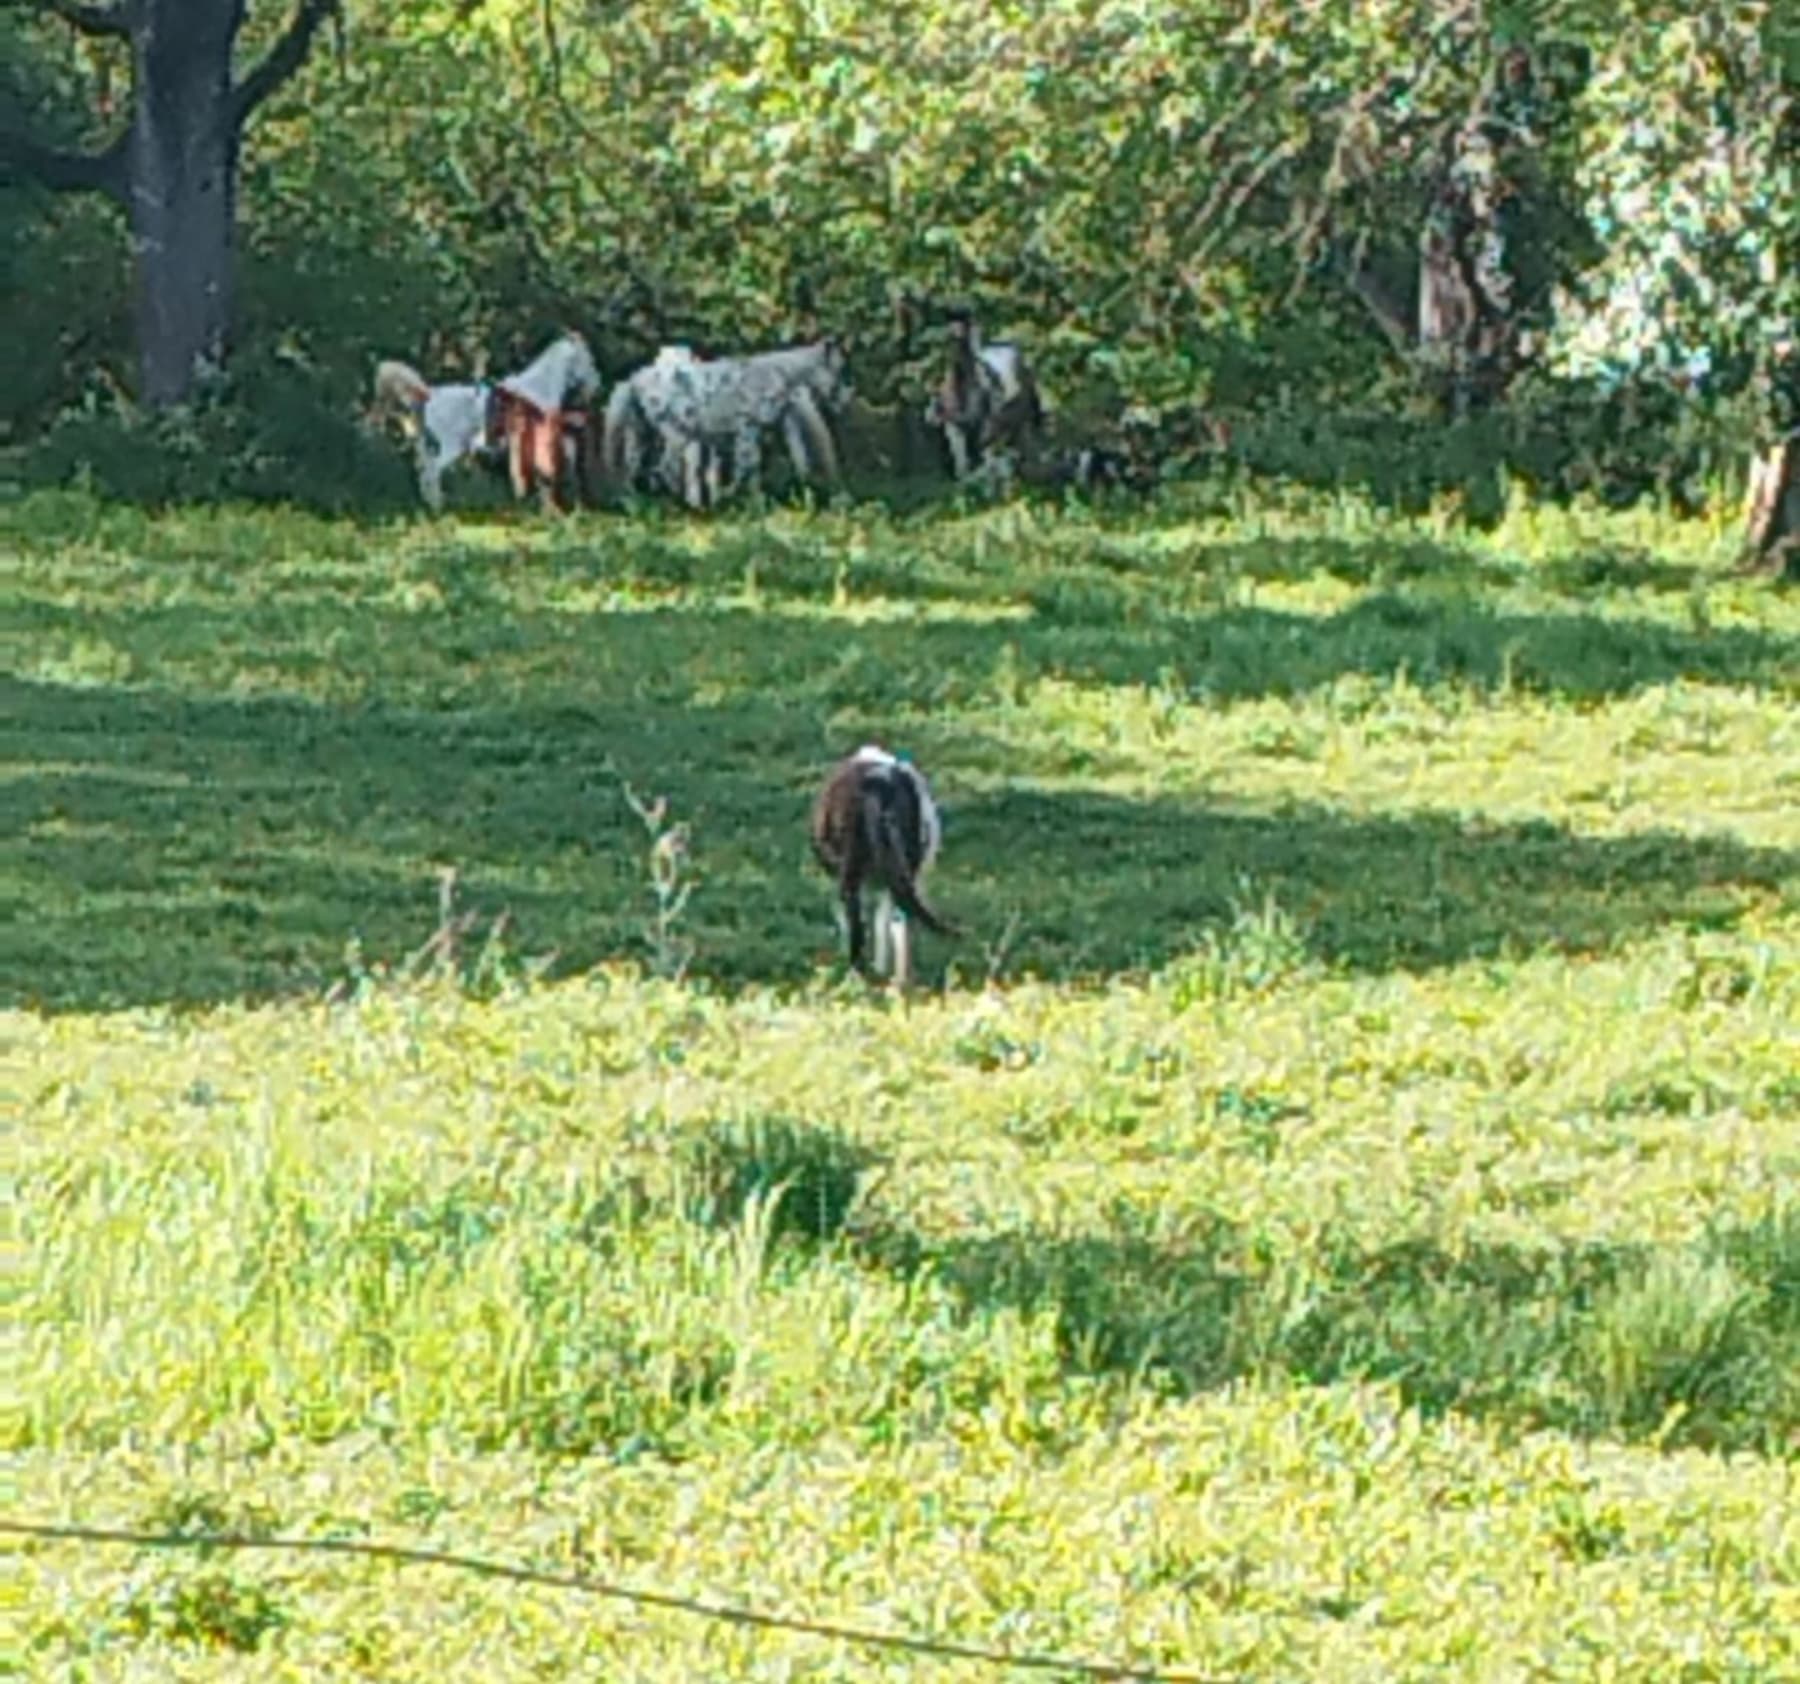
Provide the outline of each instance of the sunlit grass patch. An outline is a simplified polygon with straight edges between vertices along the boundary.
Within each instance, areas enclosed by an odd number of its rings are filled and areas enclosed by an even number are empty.
[[[523,1393],[510,1365],[549,1333],[548,1311],[605,1293],[569,1325],[638,1323],[634,1300],[719,1335],[714,1299],[733,1270],[761,1274],[794,1235],[839,1247],[810,1265],[791,1258],[756,1324],[778,1346],[813,1316],[817,1290],[962,1306],[971,1339],[997,1311],[1043,1318],[1071,1368],[1190,1389],[1265,1371],[1400,1379],[1417,1400],[1597,1431],[1646,1432],[1679,1406],[1684,1438],[1772,1446],[1794,1427],[1791,1227],[1778,1191],[1800,1168],[1800,1120],[1785,1082],[1797,986],[1791,946],[1660,944],[1599,965],[1555,960],[1409,981],[1347,982],[1297,964],[1267,906],[1245,902],[1238,934],[1185,970],[1083,997],[1047,985],[912,1008],[653,992],[622,977],[476,1002],[457,989],[375,994],[335,1007],[117,1026],[113,1052],[68,1018],[32,1038],[46,1133],[24,1181],[49,1304],[36,1336],[58,1387],[40,1397],[33,1438],[108,1438],[135,1388],[177,1384],[193,1431],[216,1431],[253,1395],[262,1413],[351,1424],[403,1373],[416,1416],[486,1439]],[[379,1346],[361,1344],[362,1263],[369,1237],[379,1237]],[[218,1360],[226,1326],[255,1358],[254,1381]],[[103,1308],[164,1301],[153,1323]],[[75,1186],[82,1197],[41,1204],[32,1189]],[[1668,1288],[1639,1303],[1646,1267]]]
[[[1696,1455],[1664,1457],[1648,1470],[1630,1458],[1540,1438],[1507,1443],[1454,1421],[1425,1422],[1381,1387],[1305,1392],[1276,1387],[1098,1415],[1076,1395],[1052,1413],[999,1397],[952,1436],[914,1444],[831,1439],[792,1448],[744,1437],[715,1457],[542,1460],[512,1453],[460,1460],[371,1441],[310,1452],[280,1444],[257,1459],[255,1524],[304,1535],[399,1536],[764,1609],[934,1637],[1205,1671],[1275,1665],[1298,1677],[1336,1678],[1419,1670],[1469,1677],[1516,1664],[1584,1676],[1600,1653],[1621,1678],[1668,1678],[1694,1662],[1772,1681],[1795,1665],[1791,1478],[1776,1465],[1730,1468]],[[234,1649],[313,1677],[353,1662],[398,1677],[453,1674],[472,1665],[499,1679],[599,1668],[609,1677],[857,1675],[898,1662],[797,1634],[732,1632],[680,1614],[624,1609],[427,1570],[395,1573],[332,1559],[151,1557],[118,1592],[128,1558],[49,1548],[23,1566],[27,1640],[42,1665],[112,1674],[136,1663],[184,1677],[231,1677]],[[239,1465],[135,1454],[97,1458],[79,1485],[83,1506],[110,1519],[154,1523],[172,1504],[237,1517]],[[75,1493],[53,1462],[31,1455],[18,1464],[27,1497],[52,1508]],[[932,1670],[971,1680],[988,1671],[951,1663]]]

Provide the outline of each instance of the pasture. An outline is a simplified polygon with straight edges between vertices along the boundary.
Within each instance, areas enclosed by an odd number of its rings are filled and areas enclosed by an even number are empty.
[[[0,508],[5,757],[0,1020],[17,1080],[7,1509],[16,1516],[433,1544],[830,1621],[1236,1679],[1791,1680],[1800,1654],[1800,598],[1729,574],[1732,532],[1657,514],[1513,509],[1496,528],[1195,487],[1147,507],[779,511],[743,516],[324,520],[274,508],[146,511],[42,492]],[[25,1675],[61,1679],[943,1679],[1019,1675],[450,1574],[326,1558],[32,1546],[12,1557]],[[827,886],[804,855],[805,805],[830,759],[870,737],[914,753],[948,814],[934,897],[969,933],[921,945],[926,988],[901,1004],[838,975]]]

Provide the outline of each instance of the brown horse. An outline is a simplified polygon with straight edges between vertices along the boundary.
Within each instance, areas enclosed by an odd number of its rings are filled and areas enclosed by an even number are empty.
[[[545,509],[564,511],[585,500],[592,435],[591,417],[585,409],[566,407],[542,409],[527,398],[501,387],[494,389],[492,435],[505,451],[510,482],[515,496],[522,499],[535,490]]]
[[[547,509],[567,508],[589,452],[583,445],[592,430],[582,403],[598,386],[598,374],[584,337],[571,330],[560,337],[524,370],[494,387],[489,434],[504,446],[512,489],[522,499],[535,488]]]

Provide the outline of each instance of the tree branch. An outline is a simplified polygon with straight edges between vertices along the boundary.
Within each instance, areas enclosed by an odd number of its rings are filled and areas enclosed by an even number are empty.
[[[123,135],[100,153],[80,153],[47,146],[26,135],[0,130],[0,181],[30,181],[57,192],[95,191],[123,203],[126,196]]]
[[[1404,358],[1410,358],[1415,348],[1408,310],[1404,301],[1372,270],[1365,266],[1360,250],[1352,258],[1347,268],[1347,280],[1351,290],[1369,311],[1395,351]]]
[[[1306,140],[1299,136],[1290,136],[1273,146],[1222,203],[1216,187],[1199,214],[1189,220],[1188,229],[1200,228],[1200,235],[1189,259],[1191,265],[1197,266],[1235,225],[1236,219],[1249,201],[1276,170],[1305,150]],[[1206,219],[1213,219],[1210,227],[1204,226]]]
[[[562,71],[562,57],[555,13],[554,0],[541,0],[541,13],[550,73],[550,83],[553,94],[559,104],[564,103]]]
[[[59,18],[81,33],[94,36],[125,37],[130,34],[136,20],[137,7],[134,0],[120,0],[115,4],[89,4],[79,0],[37,0],[34,9]]]
[[[300,0],[297,8],[285,31],[264,57],[239,84],[233,95],[234,119],[240,126],[255,109],[287,82],[302,66],[310,50],[314,36],[326,19],[339,11],[342,0]]]

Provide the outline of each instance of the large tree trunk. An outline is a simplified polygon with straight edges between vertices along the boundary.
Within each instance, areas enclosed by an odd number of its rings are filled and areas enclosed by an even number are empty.
[[[8,128],[0,128],[0,186],[22,178],[56,191],[100,192],[124,205],[132,232],[141,400],[155,407],[180,402],[191,394],[196,374],[223,361],[231,322],[237,173],[243,130],[252,113],[299,70],[322,23],[340,10],[341,0],[296,0],[288,24],[253,70],[233,82],[233,48],[245,18],[247,0],[40,0],[39,9],[55,14],[83,36],[130,41],[133,63],[133,107],[129,126],[99,153],[66,152]]]
[[[236,176],[240,121],[230,74],[232,43],[242,20],[243,0],[151,0],[133,40],[138,95],[128,147],[129,215],[133,241],[136,321],[143,401],[156,407],[188,397],[197,371],[223,362],[231,318]]]

